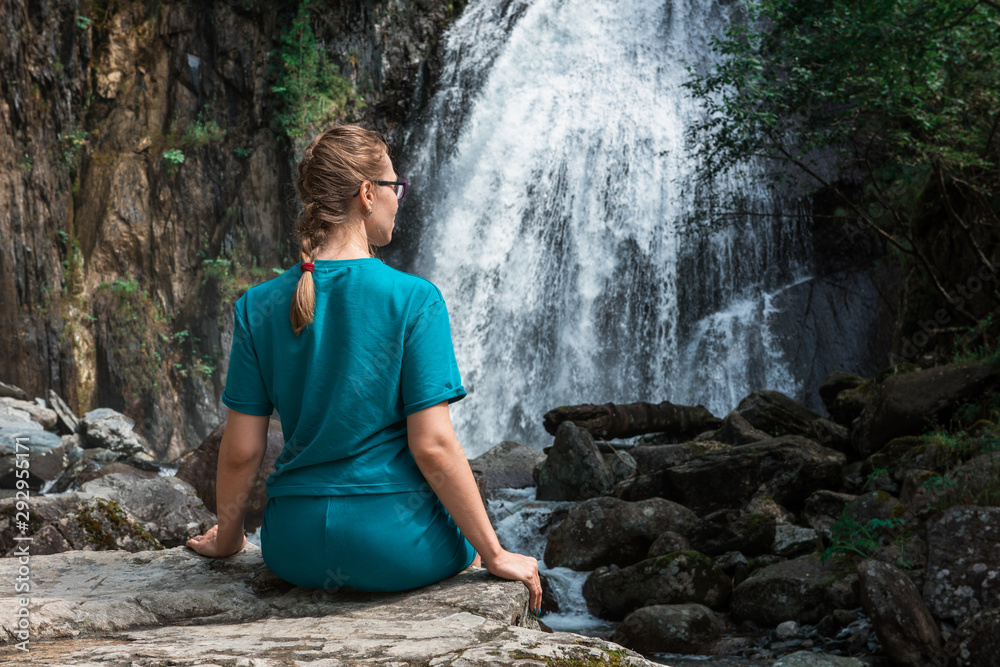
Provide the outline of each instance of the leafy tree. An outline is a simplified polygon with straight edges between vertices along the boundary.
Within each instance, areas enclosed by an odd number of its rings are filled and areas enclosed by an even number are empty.
[[[288,30],[281,35],[278,62],[273,72],[277,83],[271,88],[282,100],[281,108],[276,118],[277,122],[292,140],[308,134],[310,127],[322,126],[340,120],[345,116],[349,103],[359,108],[364,101],[353,93],[353,88],[349,80],[341,75],[337,66],[329,61],[312,28],[312,12],[317,4],[316,0],[302,0]]]
[[[982,326],[982,322],[949,287],[947,262],[963,264],[962,271],[981,267],[994,277],[990,285],[995,304],[1000,302],[996,279],[1000,222],[1000,5],[994,0],[745,0],[739,6],[742,16],[711,41],[717,62],[702,74],[689,66],[690,79],[685,84],[706,110],[703,121],[689,128],[688,141],[699,161],[699,177],[704,183],[751,161],[769,161],[770,186],[806,185],[800,194],[829,193],[841,204],[831,218],[858,221],[889,244],[905,264],[914,265],[927,285],[968,321]]]

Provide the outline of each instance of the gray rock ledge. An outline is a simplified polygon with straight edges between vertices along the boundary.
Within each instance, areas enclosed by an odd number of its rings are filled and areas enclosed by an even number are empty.
[[[640,667],[652,667],[656,664],[614,643],[570,633],[545,633],[527,611],[528,592],[520,582],[499,579],[482,568],[471,567],[435,585],[398,593],[367,593],[344,588],[328,591],[299,588],[280,580],[265,567],[259,548],[251,544],[238,554],[224,559],[208,559],[183,546],[160,551],[72,551],[29,558],[32,584],[29,653],[14,648],[18,596],[13,586],[18,567],[17,558],[0,559],[0,579],[9,583],[0,594],[0,661],[28,665],[107,665],[139,667],[168,664],[270,667],[274,665],[363,665],[452,667],[557,664],[576,659],[595,666],[610,663]]]

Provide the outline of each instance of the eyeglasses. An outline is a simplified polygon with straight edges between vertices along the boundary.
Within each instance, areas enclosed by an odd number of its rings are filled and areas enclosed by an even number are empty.
[[[377,180],[371,181],[377,185],[392,186],[398,201],[401,200],[405,195],[407,185],[407,181],[404,179],[396,181],[389,181]],[[358,190],[352,197],[357,197],[360,192],[360,186]]]

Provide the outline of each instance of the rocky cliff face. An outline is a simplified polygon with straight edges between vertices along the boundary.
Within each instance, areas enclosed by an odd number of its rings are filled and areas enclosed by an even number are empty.
[[[231,303],[247,288],[296,261],[292,227],[297,207],[292,173],[308,133],[290,141],[287,123],[275,122],[284,100],[273,91],[286,83],[274,57],[294,19],[304,15],[327,64],[336,66],[350,90],[337,118],[381,129],[392,141],[434,73],[434,54],[441,32],[462,4],[412,0],[333,0],[320,10],[302,14],[298,6],[257,1],[97,3],[77,2],[16,3],[1,3],[0,68],[0,191],[6,199],[0,213],[0,378],[39,396],[54,388],[79,414],[98,405],[116,407],[132,417],[163,459],[171,459],[196,446],[225,415],[220,401],[231,333]]]

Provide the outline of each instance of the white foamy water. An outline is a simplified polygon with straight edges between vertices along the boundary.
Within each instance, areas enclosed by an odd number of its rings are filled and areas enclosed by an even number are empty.
[[[473,0],[446,35],[445,69],[422,122],[412,125],[406,139],[406,176],[414,186],[399,219],[420,227],[413,270],[438,284],[448,304],[457,359],[470,397],[451,406],[453,424],[471,457],[508,438],[540,448],[551,440],[541,427],[543,412],[564,404],[644,401],[702,404],[721,416],[752,390],[764,387],[795,394],[799,384],[784,362],[768,328],[768,296],[803,278],[809,241],[792,223],[756,216],[699,239],[681,234],[683,224],[699,217],[693,160],[684,147],[684,131],[699,118],[699,108],[680,85],[688,78],[684,61],[705,68],[710,52],[707,39],[727,21],[725,5],[684,0]],[[720,188],[739,193],[754,208],[773,213],[779,209],[752,169],[722,182]]]

